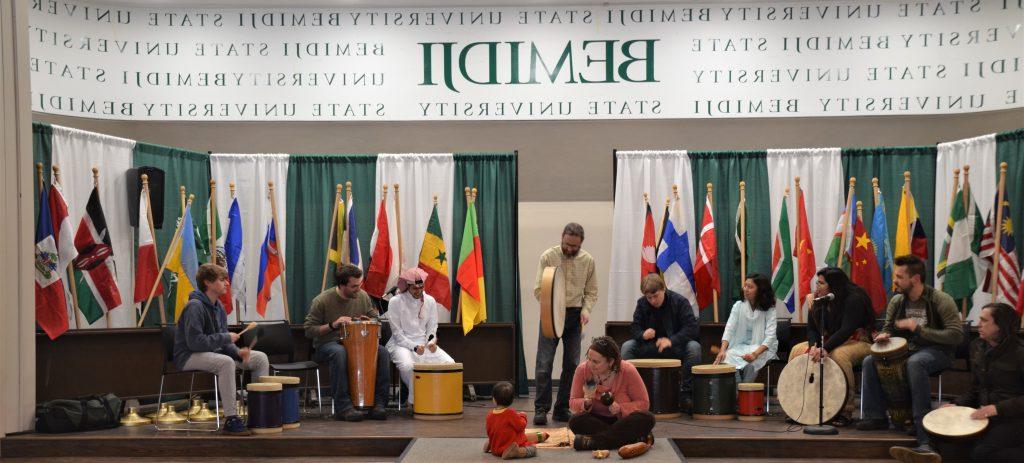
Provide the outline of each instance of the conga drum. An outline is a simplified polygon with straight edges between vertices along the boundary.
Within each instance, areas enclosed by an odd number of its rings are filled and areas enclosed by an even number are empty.
[[[886,342],[872,344],[871,351],[881,387],[887,404],[891,422],[896,425],[905,427],[911,423],[913,419],[909,386],[909,382],[906,376],[906,365],[909,355],[909,346],[906,339],[901,337],[892,337]]]
[[[846,379],[841,369],[836,362],[829,358],[824,358],[824,379],[821,378],[821,364],[812,361],[811,355],[801,355],[789,361],[780,374],[776,389],[781,407],[788,417],[803,425],[815,425],[819,423],[819,415],[822,423],[830,421],[840,413],[845,405],[847,397],[847,389]],[[819,403],[824,406],[819,414]]]
[[[248,428],[256,434],[282,433],[282,383],[260,383],[249,383],[246,387],[248,394]]]
[[[627,361],[634,365],[643,381],[650,399],[650,412],[658,418],[663,419],[675,418],[681,416],[679,405],[679,391],[681,380],[681,361],[677,359],[632,359]]]
[[[738,405],[737,410],[738,414],[737,419],[741,421],[763,421],[765,412],[764,408],[765,402],[765,388],[763,383],[741,383],[737,386],[738,392],[737,399]]]
[[[564,272],[558,267],[546,267],[543,271],[541,277],[541,293],[540,297],[541,309],[541,333],[546,337],[552,339],[559,339],[563,331],[566,317]]]
[[[463,415],[462,389],[463,385],[463,365],[459,363],[418,363],[413,365],[413,391],[414,397],[413,408],[414,418],[422,420],[450,420],[461,419]]]
[[[282,385],[282,427],[285,429],[294,429],[300,427],[299,390],[300,378],[289,376],[259,376],[258,381],[262,383],[278,383]]]
[[[699,420],[731,420],[735,418],[736,408],[736,390],[735,366],[727,364],[705,364],[692,367],[693,383],[693,418]]]
[[[365,410],[373,407],[374,401],[374,388],[377,370],[377,357],[379,346],[380,323],[373,320],[359,320],[342,324],[340,331],[341,341],[347,352],[347,365],[350,396],[355,408]]]
[[[969,417],[975,410],[974,408],[959,406],[953,406],[934,409],[923,418],[923,426],[928,433],[953,440],[968,439],[978,436],[987,428],[989,422],[987,418],[976,420]]]

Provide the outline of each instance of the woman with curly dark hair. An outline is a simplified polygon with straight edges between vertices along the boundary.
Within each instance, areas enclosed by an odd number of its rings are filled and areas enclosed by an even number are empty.
[[[737,383],[754,381],[759,370],[776,357],[778,342],[776,336],[776,299],[768,277],[757,272],[748,275],[743,284],[743,299],[734,304],[723,333],[721,349],[713,363],[724,363],[736,366]]]

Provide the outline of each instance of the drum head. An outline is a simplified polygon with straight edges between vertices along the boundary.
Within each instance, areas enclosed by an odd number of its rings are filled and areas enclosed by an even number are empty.
[[[736,370],[736,366],[729,364],[720,364],[716,365],[712,364],[705,364],[701,365],[696,365],[692,367],[692,374],[697,375],[733,374]]]
[[[626,361],[638,368],[678,368],[682,366],[682,362],[678,359],[630,359]]]
[[[542,271],[541,286],[541,333],[546,337],[554,339],[560,338],[564,328],[566,315],[564,274],[559,267],[547,267]]]
[[[923,418],[923,426],[929,433],[945,437],[956,438],[969,437],[981,433],[988,425],[988,419],[975,420],[969,417],[975,410],[974,408],[959,406],[934,409]]]
[[[899,351],[907,346],[907,339],[900,337],[890,337],[888,341],[884,343],[880,343],[876,342],[871,345],[870,349],[872,354],[880,355],[884,356]]]
[[[801,355],[791,360],[781,372],[777,387],[778,398],[783,411],[793,420],[804,425],[814,425],[819,423],[819,393],[821,385],[820,365],[811,361],[810,355]],[[826,358],[824,364],[824,409],[822,415],[824,422],[830,421],[842,411],[846,401],[846,379],[840,367],[831,358]]]
[[[462,363],[414,363],[413,370],[418,372],[421,371],[425,372],[430,371],[460,371],[464,368]]]

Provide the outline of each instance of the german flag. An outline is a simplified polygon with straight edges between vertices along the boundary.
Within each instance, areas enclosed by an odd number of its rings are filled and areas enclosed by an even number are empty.
[[[447,254],[439,221],[437,204],[434,204],[422,245],[420,254],[418,267],[426,272],[428,276],[425,282],[425,291],[435,298],[436,302],[451,311],[451,287],[449,276]]]

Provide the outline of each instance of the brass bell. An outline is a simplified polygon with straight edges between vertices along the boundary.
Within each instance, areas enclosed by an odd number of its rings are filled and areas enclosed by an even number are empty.
[[[191,417],[194,418],[203,408],[203,403],[201,399],[193,399],[191,407],[187,410],[187,417]]]
[[[247,411],[248,411],[246,406],[245,406],[243,401],[239,400],[238,402],[237,400],[237,411],[238,415],[242,420],[246,419],[248,415]]]
[[[160,405],[160,408],[156,411],[145,416],[147,418],[151,420],[151,421],[155,421],[159,416],[163,416],[166,412],[168,404],[165,403]]]
[[[157,424],[178,424],[186,422],[186,418],[182,415],[178,414],[173,405],[168,404],[165,413],[157,418],[156,421]]]
[[[207,403],[203,402],[201,406],[200,411],[193,415],[190,420],[198,422],[205,422],[216,421],[218,415],[210,411]]]
[[[134,407],[129,407],[128,413],[123,417],[120,421],[122,425],[127,427],[140,426],[151,424],[152,422],[150,419],[142,417],[137,413],[137,409]]]

